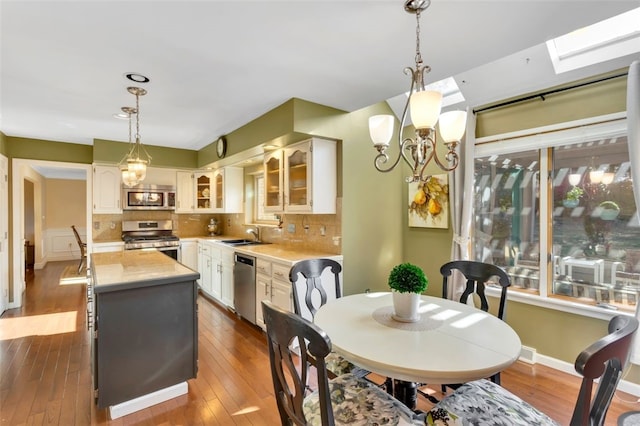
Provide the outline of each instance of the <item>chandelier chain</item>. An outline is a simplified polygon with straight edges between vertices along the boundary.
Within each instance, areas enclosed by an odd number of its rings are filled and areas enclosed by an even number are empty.
[[[416,56],[415,54],[416,69],[420,68],[419,67],[423,62],[421,57],[420,46],[420,10],[418,9],[415,14],[417,23],[416,26]]]

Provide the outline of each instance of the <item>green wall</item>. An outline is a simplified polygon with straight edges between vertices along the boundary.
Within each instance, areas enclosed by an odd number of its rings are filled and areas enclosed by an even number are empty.
[[[198,167],[197,165],[198,151],[192,150],[180,149],[156,146],[143,145],[144,148],[152,158],[151,165],[155,167],[185,168],[194,169]],[[124,157],[129,149],[128,143],[98,139],[94,139],[93,146],[92,162],[97,163],[101,163],[118,164]]]
[[[7,137],[8,141],[8,147],[7,152],[9,158],[31,159],[38,160],[91,164],[93,160],[93,147],[90,145],[85,145],[61,142],[56,142],[45,140],[14,137]]]
[[[1,132],[0,133],[0,153],[1,155],[8,156],[7,152],[8,148],[7,138],[5,134]]]

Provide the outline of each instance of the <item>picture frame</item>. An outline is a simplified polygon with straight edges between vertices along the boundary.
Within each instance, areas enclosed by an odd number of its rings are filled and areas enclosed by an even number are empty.
[[[412,182],[408,184],[408,227],[430,228],[448,229],[449,225],[449,195],[448,174],[438,174],[430,176],[425,182]]]

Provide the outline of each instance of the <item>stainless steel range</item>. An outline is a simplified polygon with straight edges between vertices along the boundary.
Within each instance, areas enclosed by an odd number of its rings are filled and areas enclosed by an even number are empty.
[[[173,234],[172,220],[161,220],[159,221],[124,221],[122,225],[123,229],[122,238],[124,242],[124,249],[128,250],[147,249],[154,248],[177,260],[179,259],[179,252],[180,244],[179,237]]]

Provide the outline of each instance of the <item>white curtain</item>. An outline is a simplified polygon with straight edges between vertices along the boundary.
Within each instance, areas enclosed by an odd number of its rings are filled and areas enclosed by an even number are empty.
[[[628,72],[627,89],[627,135],[629,155],[631,166],[631,175],[637,214],[636,221],[640,223],[640,61],[636,60],[631,65]],[[635,333],[631,361],[635,364],[640,364],[640,339]],[[636,317],[640,320],[640,303],[636,309]]]
[[[476,117],[468,107],[467,112],[467,121],[464,141],[460,146],[460,164],[454,171],[449,173],[450,185],[449,190],[452,228],[454,233],[451,256],[451,260],[470,260],[471,235],[472,231],[473,189],[474,157],[475,147]],[[464,289],[466,283],[462,274],[454,274],[451,281],[454,285],[449,285],[447,299],[458,300]]]

